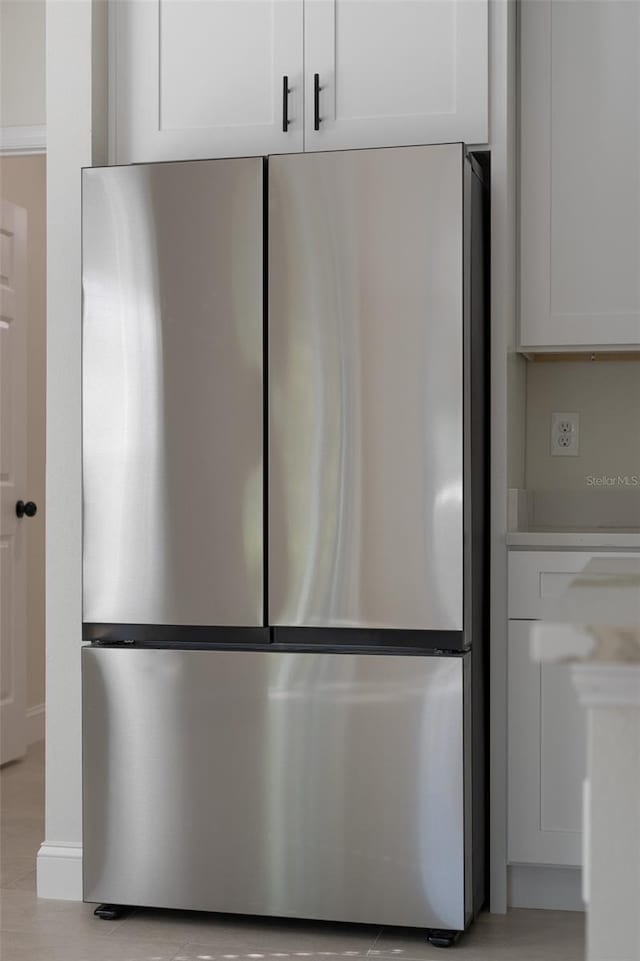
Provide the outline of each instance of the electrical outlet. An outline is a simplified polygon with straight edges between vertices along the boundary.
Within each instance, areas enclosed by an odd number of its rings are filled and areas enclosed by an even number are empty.
[[[550,439],[552,456],[579,456],[579,412],[554,412],[551,416],[551,434]]]

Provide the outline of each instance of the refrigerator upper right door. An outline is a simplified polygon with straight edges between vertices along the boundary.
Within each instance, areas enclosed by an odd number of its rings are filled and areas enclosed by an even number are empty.
[[[269,339],[268,386],[269,424],[269,622],[276,626],[299,626],[458,631],[463,629],[463,148],[462,144],[271,157],[269,161]]]

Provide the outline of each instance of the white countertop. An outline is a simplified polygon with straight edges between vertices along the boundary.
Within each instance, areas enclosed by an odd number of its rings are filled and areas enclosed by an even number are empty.
[[[506,538],[507,546],[511,548],[560,549],[589,549],[628,550],[640,550],[640,531],[612,530],[600,530],[591,532],[585,531],[512,531],[507,533]]]

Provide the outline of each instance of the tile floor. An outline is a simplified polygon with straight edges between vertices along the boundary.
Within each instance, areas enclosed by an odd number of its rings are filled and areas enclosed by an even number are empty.
[[[43,836],[43,745],[33,745],[24,761],[4,767],[0,775],[1,874],[0,879],[0,956],[3,961],[212,961],[348,961],[367,957],[379,961],[431,961],[459,957],[465,961],[580,961],[583,957],[583,916],[575,913],[513,910],[506,916],[481,915],[459,944],[447,952],[430,946],[420,932],[400,928],[271,920],[226,916],[140,910],[112,923],[93,918],[93,906],[71,902],[38,900],[35,895],[34,857]]]

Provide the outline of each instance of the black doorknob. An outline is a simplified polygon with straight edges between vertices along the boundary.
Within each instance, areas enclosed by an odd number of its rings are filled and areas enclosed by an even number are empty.
[[[27,501],[26,503],[20,499],[16,504],[16,514],[18,518],[22,518],[23,516],[32,517],[37,513],[37,505],[32,501]]]

